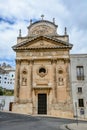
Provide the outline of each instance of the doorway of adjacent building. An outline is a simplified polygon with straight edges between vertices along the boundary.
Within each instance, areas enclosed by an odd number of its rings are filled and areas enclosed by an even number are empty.
[[[38,114],[47,114],[47,94],[38,94]]]

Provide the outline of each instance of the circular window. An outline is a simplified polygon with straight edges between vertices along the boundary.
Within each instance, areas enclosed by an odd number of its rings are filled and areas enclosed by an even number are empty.
[[[40,68],[39,71],[39,73],[46,73],[46,69],[44,68]]]
[[[44,77],[47,73],[47,71],[45,67],[40,67],[38,70],[38,74],[40,77]]]

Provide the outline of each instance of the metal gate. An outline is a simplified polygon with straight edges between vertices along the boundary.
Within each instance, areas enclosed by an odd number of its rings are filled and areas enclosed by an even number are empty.
[[[47,94],[38,94],[38,114],[47,114]]]

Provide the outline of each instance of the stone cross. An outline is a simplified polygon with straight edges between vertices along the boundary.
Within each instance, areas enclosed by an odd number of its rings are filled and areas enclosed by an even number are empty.
[[[32,19],[30,19],[30,26],[32,23]]]
[[[67,35],[67,28],[65,26],[65,30],[64,34]]]
[[[41,16],[43,21],[44,15],[42,14]]]

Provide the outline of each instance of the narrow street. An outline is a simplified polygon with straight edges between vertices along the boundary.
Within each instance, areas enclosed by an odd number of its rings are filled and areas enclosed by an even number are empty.
[[[25,130],[64,130],[63,127],[60,126],[63,126],[65,124],[74,123],[77,121],[69,119],[57,118],[52,117],[40,116],[34,116],[26,115],[16,114],[12,113],[0,112],[0,130],[10,130],[8,129],[13,130],[20,130],[18,129]]]

